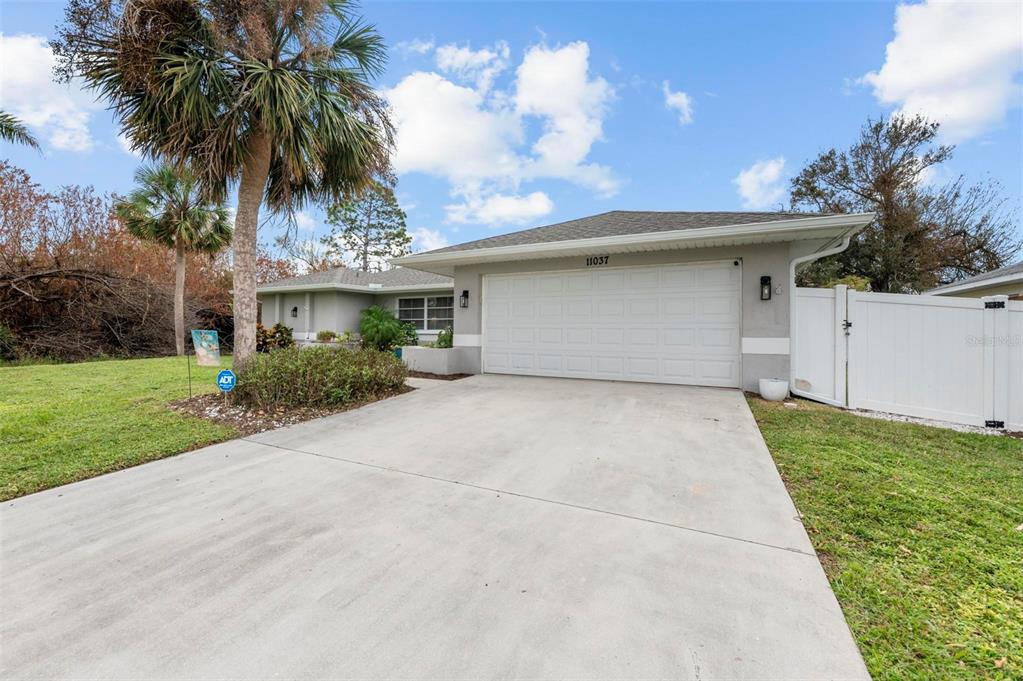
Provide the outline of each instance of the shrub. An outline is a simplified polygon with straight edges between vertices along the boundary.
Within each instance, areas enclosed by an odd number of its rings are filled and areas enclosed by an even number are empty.
[[[369,350],[355,350],[334,346],[319,346],[304,349],[292,347],[254,356],[238,369],[237,386],[234,393],[240,401],[262,408],[279,406],[300,407],[319,407],[340,405],[388,395],[398,390],[404,385],[408,372],[404,364],[391,353]]]
[[[826,288],[831,288],[837,285],[843,284],[856,291],[865,292],[870,291],[870,279],[859,275],[850,274],[843,277],[832,278],[823,286]]]
[[[414,346],[419,344],[419,339],[417,331],[413,323],[407,322],[402,322],[403,334],[398,340],[397,345],[402,346]]]
[[[407,337],[407,330],[404,324],[397,319],[391,311],[377,306],[373,306],[362,311],[360,322],[360,331],[363,347],[376,349],[382,351],[388,351],[401,344]]]
[[[439,331],[434,347],[439,348],[453,348],[453,330],[449,327]]]
[[[319,342],[327,343],[332,342],[337,338],[338,334],[331,330],[322,330],[318,331],[316,337]]]
[[[278,322],[272,327],[268,329],[257,323],[256,338],[257,352],[268,352],[278,349],[293,347],[294,343],[292,332],[290,328]]]

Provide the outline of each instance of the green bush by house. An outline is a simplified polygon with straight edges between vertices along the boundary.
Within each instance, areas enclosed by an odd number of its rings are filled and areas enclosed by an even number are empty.
[[[239,369],[237,386],[235,393],[242,402],[265,408],[278,406],[301,407],[327,407],[382,397],[401,390],[409,373],[404,364],[391,353],[369,349],[357,350],[334,346],[320,346],[303,349],[292,347],[254,356]]]
[[[390,310],[375,305],[362,311],[360,322],[360,331],[363,347],[386,351],[405,345],[418,345],[418,336],[415,328],[412,324],[399,321]]]
[[[257,323],[256,338],[257,352],[265,353],[277,349],[286,348],[294,346],[292,330],[288,327],[280,323],[278,323],[268,329]]]

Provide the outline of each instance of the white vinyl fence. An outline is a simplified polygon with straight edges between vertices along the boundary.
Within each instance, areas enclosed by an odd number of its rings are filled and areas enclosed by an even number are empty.
[[[1010,430],[1023,430],[1023,302],[1008,301],[1004,295],[979,299],[856,292],[839,285],[833,289],[796,289],[792,352],[792,387],[793,393],[831,404],[983,426],[1005,427]]]

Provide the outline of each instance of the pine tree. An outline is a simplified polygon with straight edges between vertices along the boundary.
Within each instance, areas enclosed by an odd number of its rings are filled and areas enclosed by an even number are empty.
[[[410,254],[411,239],[406,229],[406,215],[399,205],[394,195],[393,184],[388,182],[374,181],[362,194],[352,200],[334,204],[328,208],[327,222],[333,226],[330,234],[322,238],[322,242],[327,248],[327,257],[334,259],[340,259],[363,271],[385,269],[387,259]]]

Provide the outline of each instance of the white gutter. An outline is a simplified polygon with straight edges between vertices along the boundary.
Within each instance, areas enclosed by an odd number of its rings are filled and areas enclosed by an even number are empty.
[[[791,232],[794,239],[809,238],[798,233],[819,229],[866,226],[873,218],[874,213],[862,213],[820,217],[792,218],[770,222],[750,223],[680,230],[601,237],[463,250],[434,253],[429,252],[392,259],[391,264],[415,268],[423,264],[441,265],[462,260],[477,260],[482,257],[496,259],[540,254],[545,257],[556,257],[559,253],[582,248],[595,249],[610,248],[629,245],[657,245],[698,241],[709,239],[738,238],[758,235],[769,236]]]
[[[796,316],[796,284],[795,279],[796,269],[798,265],[840,253],[847,249],[853,236],[859,229],[851,229],[843,235],[842,240],[837,246],[796,258],[790,261],[789,274],[789,288],[790,292],[789,301],[789,355],[790,393],[837,406],[846,406],[844,398],[841,402],[831,400],[827,400],[800,390],[795,387],[794,360],[797,351]]]
[[[938,296],[947,295],[990,287],[1019,282],[1023,282],[1023,272],[1017,272],[972,282],[964,282],[948,285],[941,288],[923,292],[922,295],[936,295]]]

